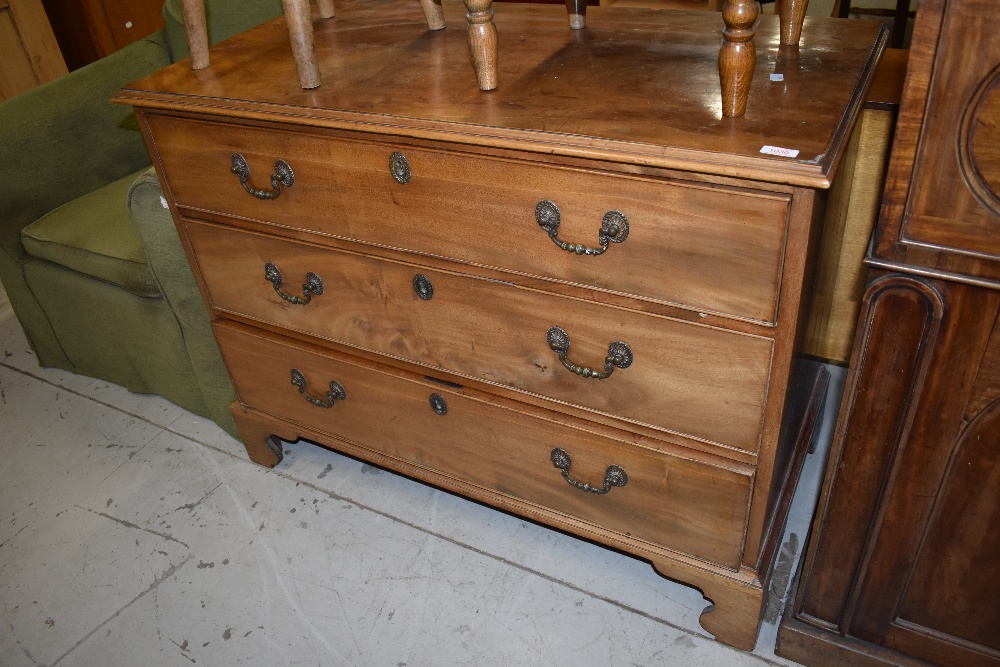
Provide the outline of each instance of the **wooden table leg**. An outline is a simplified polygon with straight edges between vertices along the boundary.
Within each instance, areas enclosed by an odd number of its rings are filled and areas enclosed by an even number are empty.
[[[440,0],[420,0],[427,25],[429,30],[439,30],[445,28],[445,20],[443,8]]]
[[[467,35],[478,84],[481,90],[491,90],[497,88],[497,35],[496,28],[493,22],[492,0],[463,0],[468,11],[467,18],[469,23]]]
[[[319,87],[321,80],[315,50],[315,41],[309,4],[309,0],[282,0],[291,45],[299,79],[302,88],[307,89]]]
[[[755,34],[754,25],[759,12],[757,3],[753,0],[726,0],[722,9],[722,14],[726,27],[723,31],[724,40],[719,52],[719,68],[722,102],[722,113],[724,117],[742,117],[745,113],[756,60],[755,47],[753,40]]]
[[[316,0],[320,18],[331,18],[335,17],[335,9],[334,0]]]
[[[586,18],[587,0],[566,0],[566,6],[569,19],[569,24],[572,29],[583,29],[586,25]]]
[[[183,0],[182,7],[182,12],[187,40],[191,58],[191,67],[196,70],[207,68],[209,64],[207,25],[205,13],[204,0]]]
[[[808,0],[778,0],[778,5],[780,32],[780,44],[784,46],[798,46],[800,40],[801,32],[808,5]]]

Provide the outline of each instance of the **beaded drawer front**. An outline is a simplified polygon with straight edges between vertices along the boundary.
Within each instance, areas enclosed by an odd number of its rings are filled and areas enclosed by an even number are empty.
[[[457,273],[440,271],[187,220],[186,232],[196,253],[212,306],[225,314],[237,315],[533,394],[674,433],[751,451],[758,446],[772,349],[772,340],[562,297]],[[719,414],[719,403],[727,405],[726,413]]]
[[[185,208],[246,218],[285,227],[618,293],[689,309],[764,322],[775,321],[790,199],[787,195],[733,187],[723,188],[683,181],[540,164],[526,160],[434,150],[428,148],[285,132],[153,116],[150,120],[174,199]]]
[[[576,34],[546,18],[546,6],[509,3],[496,16],[509,83],[488,94],[469,89],[466,34],[439,30],[430,41],[416,5],[363,3],[335,19],[315,24],[323,86],[305,91],[294,80],[286,27],[280,19],[218,45],[209,68],[194,73],[183,61],[134,83],[116,97],[134,107],[240,399],[230,407],[251,461],[280,466],[284,441],[308,440],[648,560],[662,575],[694,585],[715,604],[700,619],[705,629],[731,645],[752,649],[792,492],[822,411],[826,377],[800,355],[828,189],[843,157],[885,39],[878,26],[815,21],[801,55],[781,49],[776,16],[759,20],[758,65],[745,118],[724,118],[718,108],[719,18],[710,12],[645,12],[596,8],[599,28]],[[459,22],[466,9],[450,0],[441,6]]]
[[[729,469],[663,454],[588,432],[584,423],[558,424],[506,406],[485,394],[289,340],[236,325],[215,326],[242,403],[303,424],[446,477],[506,495],[671,549],[688,553],[731,568],[738,567],[752,477],[746,467]]]
[[[307,437],[418,478],[652,559],[666,573],[683,564],[685,579],[707,588],[721,580],[757,600],[762,594],[752,567],[764,535],[752,527],[761,459],[771,466],[791,378],[786,271],[801,280],[802,258],[791,254],[795,200],[790,192],[757,190],[745,182],[702,183],[665,176],[606,170],[509,152],[478,154],[446,145],[334,131],[309,133],[153,114],[146,117],[156,155],[239,398],[233,409],[242,431],[263,420],[284,438]],[[280,448],[272,441],[254,460],[280,460]]]

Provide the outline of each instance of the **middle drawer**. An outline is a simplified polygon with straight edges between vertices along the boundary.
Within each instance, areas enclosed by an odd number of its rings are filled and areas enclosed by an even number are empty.
[[[772,340],[517,287],[512,284],[361,255],[190,220],[184,222],[213,309],[533,394],[559,402],[685,436],[753,451],[758,447],[772,348]],[[632,363],[605,364],[615,343],[625,343]],[[560,342],[557,327],[563,331],[564,362],[549,342]],[[583,367],[611,375],[606,378],[586,377]]]

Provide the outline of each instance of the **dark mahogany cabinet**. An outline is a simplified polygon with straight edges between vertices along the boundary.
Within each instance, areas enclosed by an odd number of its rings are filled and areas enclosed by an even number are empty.
[[[778,654],[808,665],[1000,665],[1000,58],[1000,4],[993,0],[925,0],[920,7],[882,208],[868,261],[870,272],[830,462],[796,591],[779,631]]]

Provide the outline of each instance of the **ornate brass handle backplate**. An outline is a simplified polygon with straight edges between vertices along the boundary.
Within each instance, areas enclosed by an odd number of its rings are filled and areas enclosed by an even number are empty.
[[[620,211],[609,211],[604,215],[599,233],[599,239],[600,247],[592,247],[581,244],[568,243],[558,238],[557,234],[561,220],[561,216],[558,206],[550,200],[542,200],[536,206],[535,213],[536,221],[542,229],[546,231],[554,243],[564,250],[580,255],[600,255],[607,251],[610,242],[621,243],[625,241],[629,233],[629,224],[626,216]]]
[[[569,476],[569,472],[572,462],[570,455],[564,449],[556,448],[551,451],[551,461],[556,468],[560,469],[563,477],[569,484],[583,491],[598,494],[607,494],[612,487],[624,487],[628,481],[627,472],[620,466],[612,464],[607,468],[602,487],[595,487],[590,484],[576,481]]]
[[[282,283],[282,276],[280,270],[271,262],[265,263],[265,279],[272,284],[273,288],[277,294],[290,303],[298,305],[303,305],[308,304],[311,300],[313,295],[322,295],[324,291],[324,286],[320,277],[311,271],[306,274],[306,282],[302,285],[303,296],[301,297],[284,293],[280,288]]]
[[[557,353],[560,360],[565,367],[572,372],[586,378],[603,379],[607,378],[612,374],[615,367],[623,369],[631,365],[633,361],[633,354],[627,343],[620,341],[612,342],[609,346],[604,366],[605,371],[599,371],[586,367],[578,366],[569,361],[567,357],[570,347],[570,339],[568,333],[560,327],[554,326],[547,331],[547,341],[550,348]]]
[[[303,374],[298,370],[293,368],[290,372],[291,376],[291,383],[298,388],[299,392],[306,401],[318,407],[327,408],[332,408],[336,400],[346,400],[346,393],[343,386],[335,380],[331,380],[329,384],[329,390],[326,394],[326,400],[318,399],[308,395],[306,392],[306,380]]]
[[[281,193],[281,184],[290,189],[294,183],[294,175],[289,164],[283,160],[276,161],[274,169],[275,173],[270,176],[272,190],[254,188],[248,184],[250,173],[249,165],[244,157],[238,152],[231,155],[231,171],[239,177],[242,186],[249,194],[259,199],[270,200],[276,199]]]

